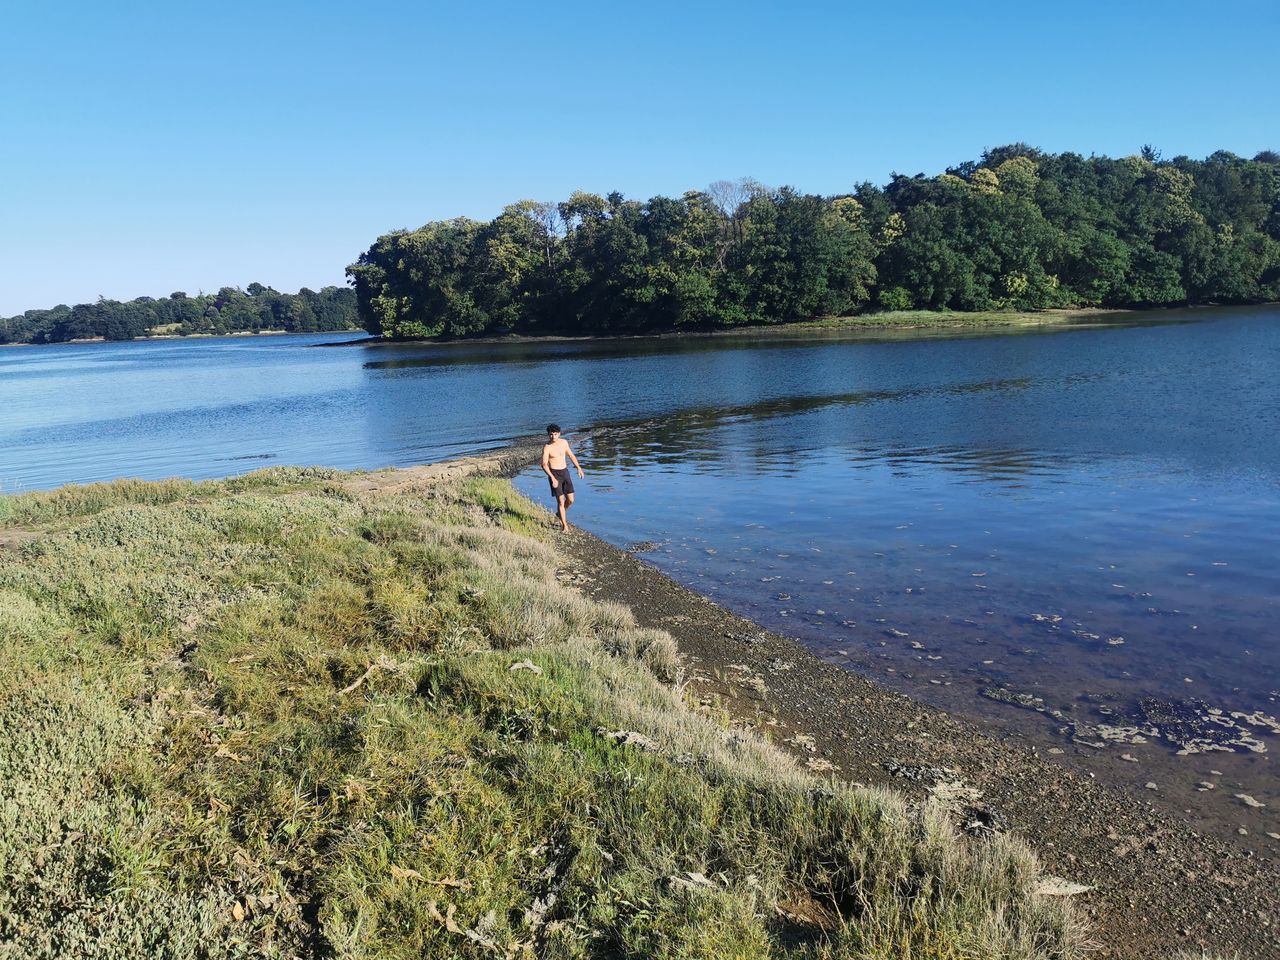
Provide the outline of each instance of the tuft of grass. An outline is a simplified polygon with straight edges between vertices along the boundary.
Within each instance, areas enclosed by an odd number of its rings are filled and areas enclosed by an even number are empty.
[[[538,511],[502,480],[474,478],[456,488],[352,495],[331,471],[279,469],[203,484],[130,482],[15,498],[9,515],[55,527],[18,554],[0,553],[0,866],[0,941],[21,957],[263,956],[593,958],[1077,958],[1084,940],[1068,907],[1034,894],[1038,871],[1033,855],[1013,840],[963,841],[937,813],[909,808],[897,795],[814,778],[758,737],[726,730],[687,708],[675,687],[679,656],[668,634],[639,627],[625,606],[594,602],[559,584]]]
[[[193,481],[179,479],[153,482],[130,479],[122,479],[107,483],[87,485],[72,484],[48,491],[39,491],[0,499],[0,519],[9,524],[36,525],[95,514],[109,507],[142,504],[151,505],[168,504],[192,495],[198,487]]]
[[[126,478],[98,484],[71,484],[52,490],[0,497],[0,526],[42,526],[93,515],[115,507],[138,506],[162,506],[185,500],[257,489],[270,489],[277,495],[289,487],[308,487],[322,489],[331,496],[341,496],[341,488],[334,483],[343,474],[330,468],[281,466],[269,468],[222,480],[199,482],[179,478],[157,481]]]
[[[462,496],[468,501],[477,505],[506,529],[534,536],[546,525],[546,514],[539,511],[529,500],[518,493],[507,480],[490,477],[472,477],[465,481],[462,488]]]

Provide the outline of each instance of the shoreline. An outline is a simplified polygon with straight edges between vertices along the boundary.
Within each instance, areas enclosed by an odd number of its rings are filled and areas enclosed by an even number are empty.
[[[892,311],[846,316],[825,317],[724,328],[665,330],[641,333],[572,334],[531,335],[515,333],[456,339],[436,338],[393,340],[371,335],[358,339],[313,344],[318,347],[372,347],[560,343],[610,341],[704,339],[761,336],[784,336],[817,333],[883,333],[897,331],[972,332],[985,329],[1011,331],[1031,328],[1072,326],[1084,328],[1121,320],[1131,315],[1268,306],[1270,301],[1256,304],[1194,304],[1149,308],[1088,307],[1052,308],[1041,311]],[[135,342],[276,336],[363,333],[363,327],[346,330],[300,332],[282,330],[236,331],[225,333],[156,334],[115,341],[100,336],[39,344],[30,342],[2,343],[0,348]]]
[[[1051,875],[1092,888],[1071,900],[1091,925],[1101,958],[1171,958],[1181,950],[1259,960],[1280,954],[1280,863],[1245,837],[1233,840],[1204,835],[1150,800],[1006,738],[987,725],[926,704],[821,658],[797,640],[768,630],[667,577],[635,555],[576,526],[569,536],[554,535],[554,547],[562,559],[556,579],[593,600],[616,602],[630,609],[639,625],[671,634],[683,661],[686,702],[731,727],[757,732],[817,774],[896,791],[918,802],[947,792],[962,797],[973,835],[1007,831],[1027,841]],[[496,453],[352,477],[360,490],[397,490],[491,472],[510,480],[533,460],[538,444],[517,444]]]
[[[702,339],[823,333],[883,333],[897,331],[973,332],[986,329],[1009,332],[1036,327],[1065,327],[1090,328],[1135,315],[1267,306],[1267,304],[1203,304],[1150,308],[1111,308],[1101,307],[1055,308],[1042,311],[1003,312],[997,311],[908,311],[865,314],[846,317],[828,317],[718,329],[669,330],[640,333],[530,335],[517,333],[456,339],[434,338],[394,340],[372,335],[363,339],[315,344],[319,347],[373,347],[559,343],[613,341]],[[885,319],[899,314],[899,319]]]
[[[1026,839],[1050,873],[1095,889],[1074,898],[1103,945],[1096,956],[1169,958],[1181,950],[1238,951],[1241,957],[1265,957],[1280,954],[1280,902],[1271,891],[1280,890],[1280,866],[1248,847],[1201,834],[1146,799],[1049,759],[1030,747],[1000,739],[980,723],[934,708],[816,656],[798,641],[767,630],[677,583],[636,557],[579,527],[558,546],[566,565],[557,575],[592,599],[616,601],[630,608],[640,625],[670,632],[688,665],[687,688],[703,711],[758,732],[814,769],[861,784],[891,788],[920,801],[943,790],[966,795],[974,833],[1008,830]]]
[[[956,797],[915,805],[901,794],[849,785],[690,705],[673,636],[641,625],[623,605],[595,602],[556,575],[562,561],[544,513],[503,479],[532,459],[528,445],[475,458],[358,474],[318,467],[277,467],[225,481],[119,481],[0,500],[0,567],[6,576],[5,714],[11,741],[0,755],[13,782],[5,929],[19,952],[32,953],[66,931],[86,930],[107,951],[171,953],[195,942],[287,956],[339,952],[357,936],[372,955],[513,956],[681,953],[690,956],[1083,958],[1088,942],[1072,897],[1084,890],[1049,875],[1017,838],[965,839]]]
[[[395,340],[373,335],[363,340],[317,344],[322,347],[367,346],[385,347],[423,345],[521,344],[651,340],[675,340],[798,334],[818,332],[869,332],[1009,328],[1064,325],[1094,316],[1140,312],[1135,310],[1100,308],[1083,308],[1045,311],[1041,313],[1010,313],[1007,317],[993,313],[966,313],[942,311],[932,318],[929,311],[910,311],[921,315],[918,319],[900,320],[874,319],[884,314],[873,314],[851,317],[829,317],[717,329],[666,330],[647,333],[577,334],[530,335],[517,333],[456,339],[434,338]]]
[[[348,330],[310,331],[267,330],[253,331],[236,331],[224,333],[157,334],[117,340],[110,340],[104,337],[82,338],[44,343],[25,342],[0,343],[0,349],[24,347],[46,347],[64,345],[77,345],[107,343],[132,343],[156,341],[196,340],[287,336],[312,336],[320,334],[338,334],[363,332],[362,328],[353,328]]]
[[[550,533],[549,514],[534,537],[550,546],[558,558],[554,579],[591,601],[609,601],[629,609],[639,627],[663,631],[673,639],[681,660],[676,682],[687,704],[727,729],[758,732],[815,775],[894,791],[917,805],[928,798],[943,798],[962,811],[961,826],[973,836],[1009,833],[1029,842],[1049,875],[1083,887],[1070,898],[1101,944],[1096,956],[1112,958],[1169,958],[1184,950],[1260,959],[1280,953],[1280,872],[1275,861],[1239,842],[1203,835],[1145,798],[1082,774],[1022,744],[999,738],[981,724],[924,704],[818,657],[797,640],[766,630],[672,580],[630,552],[611,545],[579,527],[568,537]],[[338,482],[351,496],[419,494],[452,487],[467,478],[514,477],[536,458],[538,444],[519,443],[484,454],[409,467],[342,474]],[[21,549],[43,533],[11,526],[0,532],[0,550]]]

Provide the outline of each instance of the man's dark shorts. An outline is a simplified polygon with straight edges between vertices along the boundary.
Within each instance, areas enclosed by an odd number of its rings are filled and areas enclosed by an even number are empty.
[[[553,498],[574,493],[574,488],[568,467],[561,469],[556,469],[552,468],[551,471],[559,485],[551,487],[551,494]]]

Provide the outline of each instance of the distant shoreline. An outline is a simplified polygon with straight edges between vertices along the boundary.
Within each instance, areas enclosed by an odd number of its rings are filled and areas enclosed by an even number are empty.
[[[156,341],[239,338],[266,336],[309,336],[325,334],[363,333],[359,327],[347,330],[305,331],[271,330],[249,331],[236,331],[225,333],[157,334],[133,338],[114,340],[103,337],[81,338],[43,343],[24,342],[0,344],[0,349],[14,347],[33,347],[106,343],[132,343]]]
[[[684,329],[634,333],[544,334],[514,333],[467,338],[429,338],[396,340],[370,335],[355,339],[318,343],[316,347],[387,347],[421,345],[470,345],[721,338],[822,333],[906,331],[972,331],[984,329],[1017,329],[1074,325],[1082,327],[1136,315],[1223,309],[1274,306],[1274,301],[1254,304],[1200,304],[1172,307],[1142,308],[1112,308],[1100,307],[1058,308],[1040,311],[896,311],[841,317],[827,317],[725,328]],[[46,343],[2,343],[0,349],[12,347],[54,346],[64,344],[116,343],[277,336],[347,335],[365,332],[360,327],[346,330],[316,331],[263,330],[222,333],[158,334],[128,339],[86,338]]]
[[[667,330],[641,333],[567,334],[534,335],[517,333],[469,338],[430,338],[397,340],[376,336],[353,340],[316,344],[321,347],[504,344],[716,338],[785,334],[938,330],[967,330],[1041,327],[1097,324],[1139,314],[1271,305],[1265,303],[1237,305],[1207,304],[1146,309],[1092,307],[1010,312],[900,311],[843,317],[829,317],[716,329]]]
[[[518,334],[459,339],[392,340],[378,337],[332,345],[393,345],[419,343],[448,344],[566,342],[576,341],[703,338],[852,330],[905,330],[1015,326],[1058,325],[1106,315],[1119,315],[1140,312],[1133,309],[1080,308],[1031,312],[902,311],[842,317],[829,317],[790,321],[773,324],[753,324],[739,327],[657,331],[645,333],[569,334],[530,335]]]

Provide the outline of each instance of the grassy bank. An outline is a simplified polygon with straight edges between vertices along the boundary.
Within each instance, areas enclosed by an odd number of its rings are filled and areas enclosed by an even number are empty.
[[[1117,318],[1134,311],[1119,309],[1094,308],[1065,308],[1036,311],[1001,310],[997,311],[903,310],[729,327],[665,329],[639,333],[565,334],[536,335],[520,333],[457,338],[448,336],[399,339],[378,337],[352,342],[357,344],[450,343],[524,343],[626,339],[644,339],[659,337],[749,336],[799,334],[812,331],[834,332],[851,331],[1008,328],[1096,322]]]
[[[822,330],[965,328],[1013,326],[1035,326],[1100,320],[1106,317],[1122,315],[1129,311],[1092,308],[1033,311],[951,311],[912,310],[888,311],[851,316],[829,317],[779,325],[776,329],[789,331]],[[744,332],[775,329],[774,327],[743,328]]]
[[[912,810],[894,796],[813,778],[764,742],[731,731],[684,707],[675,648],[667,634],[637,627],[626,608],[590,601],[558,583],[543,516],[497,478],[390,492],[367,489],[332,471],[278,469],[220,482],[115,483],[0,499],[0,950],[0,955],[30,957],[661,957],[1038,958],[1079,956],[1081,936],[1060,901],[1038,895],[1035,859],[1013,840],[961,841],[941,810]]]

